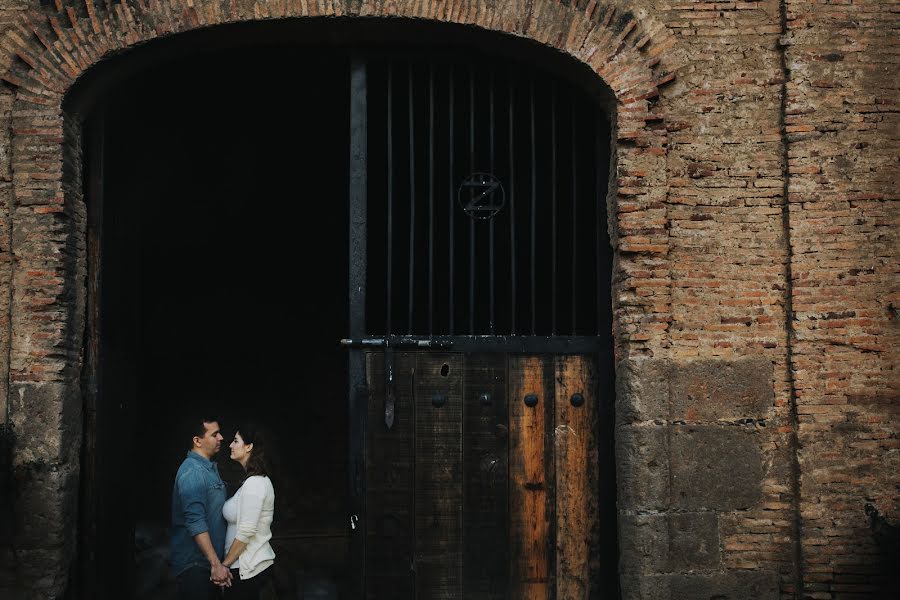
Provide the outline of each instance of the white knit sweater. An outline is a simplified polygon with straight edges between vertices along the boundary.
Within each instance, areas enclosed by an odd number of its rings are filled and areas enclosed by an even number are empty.
[[[223,515],[227,523],[225,549],[226,555],[235,538],[248,545],[238,558],[239,575],[242,580],[252,578],[274,563],[275,554],[269,542],[272,536],[271,530],[274,514],[275,493],[270,478],[263,476],[252,476],[247,478],[243,485],[223,506]]]

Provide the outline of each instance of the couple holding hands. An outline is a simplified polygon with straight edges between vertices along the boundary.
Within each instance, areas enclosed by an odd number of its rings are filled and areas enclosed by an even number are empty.
[[[206,600],[223,596],[229,600],[258,599],[270,573],[275,556],[270,544],[275,498],[266,452],[268,444],[265,433],[258,427],[250,424],[238,427],[230,446],[230,458],[243,466],[246,476],[241,486],[231,498],[226,498],[226,489],[213,459],[220,449],[223,439],[217,419],[201,416],[191,423],[191,447],[177,472],[172,494],[172,519],[171,564],[176,579],[178,600]]]

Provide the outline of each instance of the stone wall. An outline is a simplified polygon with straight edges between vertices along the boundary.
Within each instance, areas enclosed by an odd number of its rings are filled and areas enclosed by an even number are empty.
[[[621,563],[632,567],[621,572],[625,598],[682,598],[720,595],[727,598],[777,598],[781,565],[783,586],[791,586],[790,551],[792,517],[782,506],[767,507],[769,487],[789,479],[780,467],[786,460],[782,453],[769,452],[761,442],[773,439],[768,432],[775,414],[771,361],[763,357],[732,360],[708,359],[684,361],[649,358],[621,362],[618,372],[617,451],[620,522],[619,526]],[[767,553],[766,557],[746,557],[746,552]],[[769,535],[758,535],[764,526]]]
[[[18,507],[42,507],[40,519],[21,516],[14,541],[0,548],[0,591],[12,564],[40,597],[56,597],[64,590],[74,537],[80,409],[79,380],[83,310],[83,212],[74,173],[63,174],[62,148],[78,134],[62,127],[61,98],[77,77],[100,59],[139,43],[215,23],[288,16],[385,15],[459,22],[535,39],[592,66],[617,99],[616,159],[608,208],[616,261],[613,304],[618,364],[617,446],[622,584],[627,598],[791,598],[803,592],[812,598],[876,597],[886,573],[863,509],[869,502],[891,521],[900,521],[897,358],[900,285],[897,273],[898,184],[897,34],[900,12],[890,1],[850,0],[732,2],[535,0],[445,2],[137,1],[120,4],[0,0],[0,136],[0,408],[12,396]]]

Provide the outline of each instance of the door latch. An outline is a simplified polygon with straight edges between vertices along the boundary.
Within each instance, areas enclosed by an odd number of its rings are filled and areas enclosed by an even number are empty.
[[[386,346],[384,353],[385,384],[384,421],[388,430],[392,429],[395,417],[395,405],[394,350],[390,346]]]

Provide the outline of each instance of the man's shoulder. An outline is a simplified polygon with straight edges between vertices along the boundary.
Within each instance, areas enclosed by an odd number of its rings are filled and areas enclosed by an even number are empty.
[[[204,470],[202,466],[198,461],[194,460],[189,456],[187,456],[180,465],[176,474],[176,481],[192,475],[198,474],[202,475]]]

